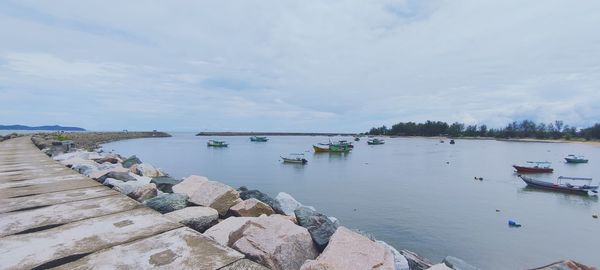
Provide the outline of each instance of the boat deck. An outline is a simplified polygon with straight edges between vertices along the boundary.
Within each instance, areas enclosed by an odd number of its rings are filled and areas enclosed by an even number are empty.
[[[177,269],[232,269],[231,265],[243,259],[243,255],[232,249],[222,246],[201,234],[173,221],[133,200],[63,166],[48,157],[34,146],[29,137],[20,137],[0,142],[0,269],[43,269],[55,267],[66,269],[104,268],[109,269],[141,269],[154,268]]]

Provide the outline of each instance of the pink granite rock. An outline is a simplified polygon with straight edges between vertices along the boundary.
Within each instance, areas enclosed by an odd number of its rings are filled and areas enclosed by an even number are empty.
[[[311,236],[305,228],[301,227],[286,219],[280,217],[262,216],[249,221],[239,229],[231,233],[229,239],[229,245],[235,249],[246,255],[246,257],[271,269],[278,270],[289,270],[299,269],[306,260],[314,259],[318,254],[313,244]]]
[[[192,176],[186,178],[180,183],[172,187],[173,192],[187,194],[189,197],[188,201],[197,205],[206,206],[216,209],[219,213],[222,216],[226,214],[230,207],[240,202],[239,194],[236,190],[229,186],[219,182],[209,180],[205,177],[192,175]]]
[[[213,226],[204,232],[204,236],[205,235],[210,237],[220,244],[224,246],[228,246],[229,241],[229,237],[231,232],[239,230],[241,227],[251,220],[256,218],[246,217],[230,217],[226,219]]]
[[[270,215],[274,214],[273,209],[268,205],[256,199],[252,198],[251,199],[245,200],[235,205],[230,208],[230,212],[235,216],[242,217],[257,217],[263,214]]]
[[[157,189],[155,184],[153,183],[149,183],[151,184],[146,184],[138,188],[132,192],[126,195],[139,202],[143,202],[144,201],[152,198],[156,196],[157,194]]]
[[[394,261],[393,254],[381,244],[376,243],[364,236],[350,230],[344,227],[339,227],[331,237],[328,245],[320,256],[315,260],[310,260],[303,264],[301,270],[343,269],[363,269],[394,270]]]

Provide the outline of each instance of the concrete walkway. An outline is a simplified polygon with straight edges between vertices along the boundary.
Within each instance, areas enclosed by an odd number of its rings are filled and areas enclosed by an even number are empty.
[[[242,254],[230,248],[221,246],[207,237],[175,222],[129,198],[65,167],[49,158],[35,147],[28,136],[0,142],[0,269],[44,269],[56,267],[64,269],[143,269],[152,268],[175,269],[236,269],[235,265],[254,264],[243,259]]]

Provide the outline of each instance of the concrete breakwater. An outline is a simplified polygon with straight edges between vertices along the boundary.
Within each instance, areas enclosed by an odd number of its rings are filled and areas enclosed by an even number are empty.
[[[95,185],[104,184],[164,214],[165,218],[193,229],[198,236],[202,231],[212,245],[217,245],[237,260],[222,269],[264,269],[265,266],[272,269],[374,269],[427,269],[432,265],[406,250],[399,252],[383,243],[341,226],[336,220],[298,202],[291,195],[281,192],[274,198],[257,190],[242,188],[236,189],[200,176],[192,176],[181,179],[173,179],[150,164],[146,164],[135,157],[124,158],[115,153],[95,152],[75,150],[69,153],[57,154],[54,158],[74,170],[96,180]],[[154,241],[140,240],[85,254],[55,263],[64,269],[85,268],[109,264],[113,267],[132,266],[131,260],[140,260],[154,266],[158,265],[178,266],[172,262],[194,255],[172,248],[157,248],[146,250],[157,245]],[[435,269],[476,269],[458,259],[449,256],[440,264],[434,265]],[[177,237],[162,232],[157,238],[163,241]],[[128,221],[122,220],[112,223],[129,228]],[[217,261],[218,255],[204,258],[208,261]],[[218,269],[218,267],[191,267],[187,268],[206,269]],[[4,248],[0,239],[0,256],[4,256]],[[66,173],[75,174],[71,169],[60,173]],[[178,241],[172,241],[169,246],[176,246]],[[110,210],[117,207],[105,203]],[[33,211],[25,209],[20,215]],[[124,260],[115,262],[115,256]],[[37,215],[46,211],[40,208]],[[241,261],[241,256],[250,259]],[[24,231],[19,229],[8,232]],[[28,185],[17,187],[23,189]]]
[[[85,149],[91,151],[98,149],[100,144],[114,141],[139,138],[152,138],[171,137],[171,135],[165,132],[155,131],[125,131],[121,132],[67,132],[41,133],[35,134],[32,138],[35,144],[41,149],[49,148],[53,145],[61,145],[59,142],[70,141],[78,148]]]

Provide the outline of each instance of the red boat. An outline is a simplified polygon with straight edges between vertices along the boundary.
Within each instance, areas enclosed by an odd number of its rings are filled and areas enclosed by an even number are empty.
[[[550,167],[551,162],[543,162],[527,161],[527,163],[532,165],[526,166],[513,165],[517,172],[522,173],[552,173],[554,169]]]

